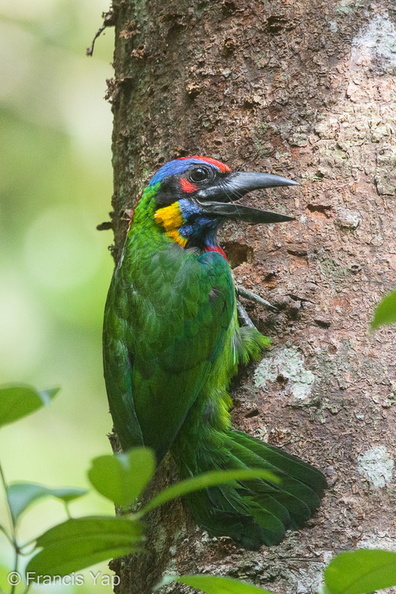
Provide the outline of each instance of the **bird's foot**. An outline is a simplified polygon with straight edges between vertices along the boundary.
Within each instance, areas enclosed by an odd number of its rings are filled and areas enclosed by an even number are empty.
[[[240,321],[244,326],[248,326],[249,328],[253,328],[257,329],[254,323],[253,323],[246,310],[239,300],[237,300],[237,306],[238,316]]]
[[[278,309],[263,298],[239,285],[236,285],[236,292],[237,296],[243,297],[260,305],[264,305],[274,311],[278,311]],[[252,321],[247,312],[245,308],[238,299],[237,302],[237,307],[239,318],[242,324],[249,327],[257,329],[255,325]]]
[[[275,311],[278,311],[278,308],[277,308],[273,305],[258,295],[248,290],[242,286],[240,285],[236,285],[236,291],[237,295],[243,297],[252,301],[258,304],[263,305]]]

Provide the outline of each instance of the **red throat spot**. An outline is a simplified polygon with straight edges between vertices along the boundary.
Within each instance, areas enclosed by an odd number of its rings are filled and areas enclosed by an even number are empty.
[[[187,193],[191,193],[197,190],[198,188],[198,186],[192,183],[186,179],[185,178],[181,178],[180,181],[180,185],[183,192]]]
[[[224,251],[221,247],[217,245],[218,246],[206,246],[205,251],[206,252],[210,252],[210,251],[219,253],[224,259],[228,261],[227,257]]]

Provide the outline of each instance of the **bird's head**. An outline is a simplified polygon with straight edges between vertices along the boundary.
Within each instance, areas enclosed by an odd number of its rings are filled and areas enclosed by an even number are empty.
[[[273,223],[293,220],[293,217],[245,206],[235,202],[248,193],[254,190],[280,186],[298,185],[298,183],[284,177],[263,173],[233,171],[226,165],[214,159],[197,156],[172,160],[159,169],[151,179],[147,190],[151,195],[151,200],[155,200],[154,218],[158,226],[171,238],[184,247],[197,247],[205,250],[217,245],[216,234],[220,224],[227,219],[239,220],[254,223]]]

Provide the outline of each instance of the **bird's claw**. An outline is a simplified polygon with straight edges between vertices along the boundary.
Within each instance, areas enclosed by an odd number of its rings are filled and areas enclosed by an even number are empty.
[[[236,288],[236,294],[239,296],[243,297],[252,301],[258,304],[263,305],[275,311],[278,311],[278,308],[277,308],[273,305],[258,295],[248,290],[242,286],[240,285],[236,285],[235,290]]]
[[[243,325],[248,326],[248,327],[257,329],[256,327],[249,316],[246,310],[239,300],[237,300],[237,309],[239,318]]]

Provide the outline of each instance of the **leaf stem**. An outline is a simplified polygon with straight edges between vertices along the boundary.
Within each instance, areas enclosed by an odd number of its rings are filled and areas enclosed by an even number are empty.
[[[8,493],[7,484],[2,466],[0,465],[0,479],[3,486],[6,498],[7,505],[8,511],[10,517],[12,529],[11,535],[4,530],[4,532],[12,545],[14,549],[15,555],[14,560],[13,573],[18,573],[19,560],[20,554],[20,548],[17,542],[16,537],[16,521],[13,514],[9,496]],[[12,584],[11,587],[10,594],[15,594],[16,588],[16,584]]]
[[[64,505],[67,517],[69,518],[67,519],[72,519],[72,516],[70,510],[69,503],[66,501],[64,501]]]
[[[11,536],[8,532],[4,526],[0,525],[0,530],[4,535],[12,546],[14,547],[14,542]],[[0,591],[1,593],[1,588]]]
[[[4,473],[3,469],[0,462],[0,478],[5,494],[7,505],[7,507],[12,527],[15,529],[15,522],[14,517],[12,513],[10,502],[8,494],[7,484]]]

